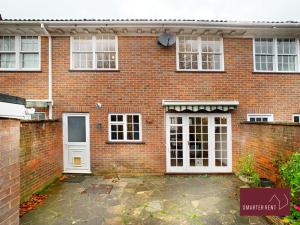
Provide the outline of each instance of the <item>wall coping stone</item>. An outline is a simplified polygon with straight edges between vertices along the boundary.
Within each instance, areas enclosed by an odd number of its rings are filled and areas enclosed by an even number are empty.
[[[61,122],[61,120],[57,119],[53,119],[51,120],[22,120],[21,123],[48,123]]]

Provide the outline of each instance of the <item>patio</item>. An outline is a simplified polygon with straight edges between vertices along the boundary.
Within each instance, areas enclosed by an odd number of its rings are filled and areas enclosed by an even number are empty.
[[[245,225],[249,224],[256,225],[269,224],[264,218],[258,217],[239,217],[239,187],[244,185],[234,176],[204,176],[196,175],[194,176],[151,176],[123,178],[107,178],[95,176],[76,177],[63,181],[59,181],[52,185],[45,193],[48,197],[44,204],[24,215],[21,219],[20,224],[25,225],[39,225],[43,224],[52,225],[83,224],[87,225],[110,224],[193,224],[208,224],[215,225],[222,224],[226,225],[235,224],[240,224]]]

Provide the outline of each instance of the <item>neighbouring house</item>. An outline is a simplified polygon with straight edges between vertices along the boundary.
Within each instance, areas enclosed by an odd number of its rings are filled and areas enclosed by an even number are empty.
[[[35,113],[26,119],[60,119],[63,130],[63,168],[65,173],[111,173],[109,172],[158,174],[171,173],[230,173],[235,171],[243,140],[241,122],[300,122],[300,78],[299,43],[300,22],[245,22],[223,21],[185,20],[42,20],[1,19],[0,24],[0,92],[25,98],[27,108],[35,108]]]

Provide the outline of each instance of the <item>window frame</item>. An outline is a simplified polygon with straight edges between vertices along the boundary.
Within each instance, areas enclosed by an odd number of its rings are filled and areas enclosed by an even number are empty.
[[[295,37],[253,37],[252,39],[253,57],[253,70],[254,72],[263,73],[299,73],[300,71],[300,56],[299,39]],[[297,52],[296,59],[296,64],[295,66],[296,70],[294,71],[279,71],[278,68],[278,56],[282,54],[278,54],[278,47],[277,40],[279,39],[295,39],[296,43],[296,54]],[[273,47],[274,49],[273,54],[274,58],[273,63],[273,70],[257,70],[256,67],[256,63],[255,58],[256,54],[255,49],[255,39],[257,39],[258,38],[262,39],[260,38],[272,39],[273,41]]]
[[[183,71],[188,72],[192,71],[199,72],[224,72],[225,70],[224,61],[224,50],[223,37],[219,36],[211,36],[213,35],[205,36],[185,35],[180,35],[176,36],[176,70],[179,71]],[[198,69],[180,69],[179,64],[179,38],[181,37],[195,37],[197,38],[197,42],[198,52],[197,51],[198,57],[198,62],[197,60],[198,65]],[[202,69],[202,37],[206,37],[207,38],[212,37],[216,38],[216,37],[220,39],[220,52],[221,56],[220,65],[220,69]]]
[[[273,114],[267,114],[257,113],[259,114],[253,113],[249,113],[251,114],[247,114],[247,122],[252,122],[256,123],[265,122],[274,122],[274,118]],[[268,119],[268,121],[259,121],[261,122],[254,121],[250,121],[250,118],[254,118],[252,117],[256,118],[263,117],[267,117]]]
[[[0,71],[40,71],[41,69],[41,36],[37,35],[0,35],[2,37],[15,37],[15,50],[13,51],[0,51],[0,53],[14,53],[15,55],[15,67],[13,68],[1,68],[0,66]],[[21,54],[25,54],[24,53],[34,53],[39,55],[38,60],[39,65],[35,68],[22,68],[21,65],[22,65]],[[22,51],[21,49],[21,45],[22,37],[38,37],[38,49],[36,52],[32,51]]]
[[[117,35],[109,34],[104,34],[100,35],[74,35],[70,36],[70,70],[79,71],[117,71],[119,68],[119,62],[118,64],[119,59],[118,42],[118,37]],[[97,68],[97,65],[96,54],[100,52],[96,50],[96,37],[99,36],[104,36],[102,35],[106,35],[115,37],[115,46],[116,64],[116,68]],[[92,37],[92,57],[93,59],[92,64],[93,64],[92,68],[74,68],[73,65],[73,47],[74,37]]]
[[[142,118],[141,113],[109,113],[108,116],[108,138],[109,142],[122,143],[138,143],[142,142]],[[139,139],[137,140],[131,140],[127,138],[127,117],[128,115],[135,116],[133,115],[138,115],[139,117]],[[111,125],[114,124],[119,124],[122,123],[123,125],[123,135],[124,139],[122,140],[116,140],[112,139]],[[116,115],[114,116],[122,115],[123,117],[123,122],[112,122],[111,119],[111,115]]]
[[[293,114],[292,117],[292,121],[293,123],[297,123],[298,124],[299,123],[300,125],[300,114]],[[299,122],[295,122],[295,117],[299,117]]]

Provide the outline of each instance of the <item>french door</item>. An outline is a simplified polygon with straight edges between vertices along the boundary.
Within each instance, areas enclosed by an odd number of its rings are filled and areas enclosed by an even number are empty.
[[[231,114],[196,114],[166,113],[166,148],[167,172],[182,173],[213,173],[232,172],[232,156],[231,123]]]
[[[89,117],[89,113],[63,113],[63,142],[64,146],[63,150],[64,152],[63,156],[64,160],[64,173],[91,173],[90,166],[90,140]]]

